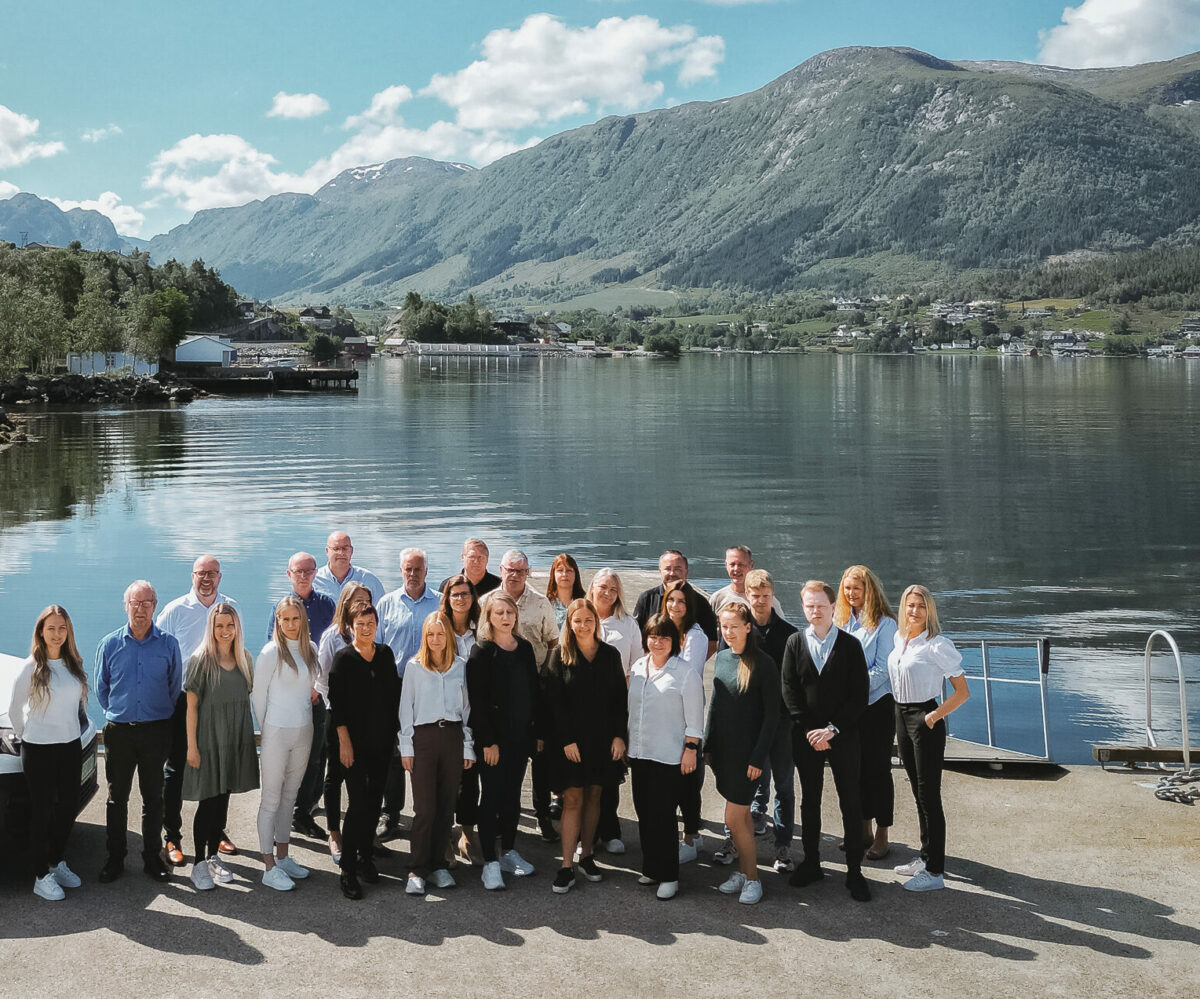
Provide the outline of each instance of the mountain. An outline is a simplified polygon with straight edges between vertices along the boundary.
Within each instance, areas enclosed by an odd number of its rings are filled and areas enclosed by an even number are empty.
[[[0,200],[0,239],[20,245],[26,242],[39,242],[64,247],[76,239],[88,250],[114,250],[128,254],[132,248],[116,231],[110,219],[98,211],[76,208],[65,212],[52,202],[28,193],[19,193],[5,200]]]
[[[694,287],[728,286],[767,290],[872,278],[886,267],[903,274],[1025,264],[1080,250],[1108,252],[1193,241],[1200,230],[1200,102],[1200,53],[1165,63],[1110,70],[1066,70],[1009,63],[949,62],[912,49],[852,47],[821,53],[757,91],[718,101],[611,118],[557,135],[478,170],[413,158],[346,171],[313,195],[285,194],[236,208],[208,211],[150,242],[154,260],[203,258],[242,292],[279,300],[397,298],[410,288],[429,294],[535,294],[552,282],[582,292],[613,281]]]

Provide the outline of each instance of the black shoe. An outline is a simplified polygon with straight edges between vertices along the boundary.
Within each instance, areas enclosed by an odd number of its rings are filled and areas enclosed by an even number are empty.
[[[124,864],[122,858],[109,857],[100,872],[98,879],[100,883],[111,883],[120,877],[124,871]]]
[[[167,868],[159,856],[156,854],[145,859],[143,868],[145,873],[154,881],[161,883],[168,881],[170,876]]]
[[[323,840],[326,839],[326,834],[309,814],[299,812],[295,812],[293,816],[293,821],[292,826],[293,830],[309,837]]]
[[[789,885],[796,887],[804,887],[815,883],[825,877],[825,873],[819,863],[804,862],[796,867],[789,879]]]
[[[851,896],[855,901],[866,902],[871,900],[871,894],[866,880],[860,871],[854,871],[847,874],[845,884]]]
[[[377,884],[380,880],[380,875],[376,866],[372,860],[366,860],[359,863],[359,872],[362,876],[362,880],[369,884]]]
[[[396,852],[377,840],[374,840],[372,847],[372,856],[381,858],[391,856]]]
[[[340,885],[342,893],[347,899],[358,900],[363,898],[363,891],[354,873],[343,872],[340,877]]]
[[[552,885],[552,891],[557,894],[565,894],[575,885],[575,879],[572,867],[561,867],[556,875]]]
[[[554,843],[558,842],[560,838],[559,834],[555,829],[551,820],[549,817],[543,817],[538,820],[542,838],[544,842],[550,843]]]
[[[603,880],[603,874],[592,855],[588,855],[579,859],[578,866],[588,881],[593,882],[598,882]]]

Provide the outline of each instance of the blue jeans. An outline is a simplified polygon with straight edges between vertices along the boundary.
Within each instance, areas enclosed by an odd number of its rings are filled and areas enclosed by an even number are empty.
[[[795,775],[792,745],[792,720],[787,714],[781,714],[763,771],[756,788],[751,808],[753,814],[766,815],[773,774],[775,791],[774,812],[774,838],[776,848],[790,846],[793,836],[795,805]]]

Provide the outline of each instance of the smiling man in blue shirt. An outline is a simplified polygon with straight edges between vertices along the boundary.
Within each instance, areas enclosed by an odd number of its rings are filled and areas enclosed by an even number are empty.
[[[106,815],[108,857],[98,880],[110,883],[122,874],[126,852],[128,800],[135,770],[143,802],[142,825],[144,870],[154,881],[163,882],[170,876],[160,856],[163,809],[163,767],[170,749],[171,735],[170,720],[182,686],[183,663],[177,640],[154,625],[157,596],[149,581],[139,580],[129,585],[124,596],[127,624],[100,641],[96,654],[94,685],[97,698],[107,720],[104,732],[108,792]]]

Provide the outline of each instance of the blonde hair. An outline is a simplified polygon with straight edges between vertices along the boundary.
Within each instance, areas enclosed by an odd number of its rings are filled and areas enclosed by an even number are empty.
[[[298,674],[299,668],[293,657],[288,642],[281,632],[279,619],[281,611],[286,607],[293,607],[299,610],[301,618],[300,636],[298,640],[301,656],[311,677],[318,671],[317,655],[311,641],[307,613],[302,600],[294,595],[288,595],[279,601],[275,609],[275,619],[273,639],[277,652],[277,670],[282,670],[284,662]],[[346,587],[348,592],[352,587]]]
[[[629,615],[625,607],[625,602],[623,585],[619,576],[612,568],[604,567],[595,573],[586,593],[586,599],[595,604],[594,589],[601,578],[611,578],[617,590],[617,595],[613,603],[611,616],[617,619],[622,619]]]
[[[66,610],[59,605],[49,605],[38,615],[33,632],[30,654],[35,664],[30,683],[29,704],[34,708],[39,708],[44,711],[50,704],[50,670],[48,653],[43,631],[45,623],[51,616],[61,616],[66,624],[67,636],[59,654],[69,674],[81,683],[81,704],[86,707],[88,695],[88,683],[87,676],[82,667],[82,659],[76,645],[72,622]]]
[[[457,643],[452,623],[445,613],[438,610],[427,615],[422,627],[420,647],[415,657],[425,669],[438,673],[445,673],[452,667],[457,653]],[[428,642],[430,632],[439,626],[443,631],[445,642],[440,656],[435,656]]]
[[[219,646],[215,636],[215,619],[221,615],[231,616],[235,630],[232,646],[232,654],[237,668],[244,677],[248,690],[252,689],[253,679],[253,664],[249,651],[245,648],[241,620],[236,610],[230,603],[218,602],[213,605],[208,614],[203,644],[188,662],[188,677],[196,676],[201,694],[217,680],[221,671]]]
[[[769,587],[773,594],[774,590],[773,580],[768,570],[755,568],[747,572],[744,579],[746,589],[753,588]]]
[[[829,583],[816,579],[806,581],[802,588],[801,593],[808,592],[823,592],[827,597],[832,605],[837,601],[837,593]]]
[[[941,633],[941,629],[934,598],[932,594],[925,586],[918,584],[912,584],[905,589],[900,598],[899,605],[900,615],[905,616],[905,608],[907,600],[910,594],[915,594],[921,597],[924,601],[927,613],[926,625],[924,630],[929,640]],[[902,625],[904,636],[909,638],[907,622]]]
[[[512,633],[514,637],[520,637],[519,624],[520,617],[519,610],[516,600],[503,590],[499,589],[490,592],[481,599],[481,616],[477,630],[477,637],[479,641],[493,641],[493,631],[490,618],[493,605],[499,602],[508,604],[513,610],[516,620]]]
[[[757,647],[751,608],[741,601],[731,601],[722,606],[719,617],[723,617],[726,613],[736,615],[741,622],[749,625],[745,646],[739,655],[737,681],[738,690],[744,692],[748,687],[754,670]]]
[[[864,586],[864,601],[860,616],[861,621],[867,628],[873,630],[884,617],[895,618],[878,577],[865,565],[852,565],[844,571],[839,584],[834,612],[834,624],[842,628],[851,617],[852,608],[843,590],[847,579],[858,579]]]
[[[587,598],[577,598],[571,602],[567,609],[560,637],[560,661],[567,666],[573,666],[578,662],[580,655],[580,650],[577,638],[571,626],[572,617],[581,610],[589,611],[593,615],[594,627],[593,633],[595,639],[598,643],[603,641],[601,632],[599,615],[592,603]]]

